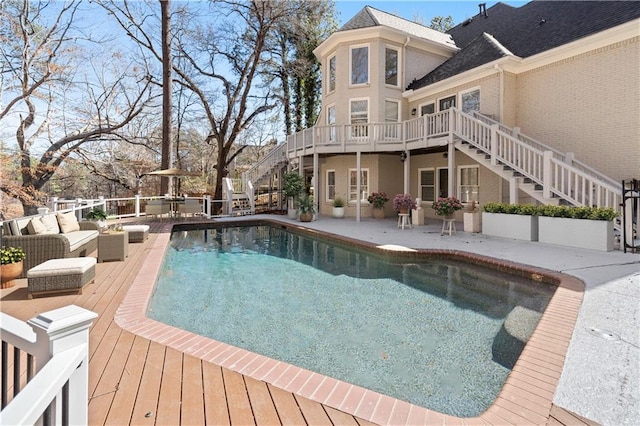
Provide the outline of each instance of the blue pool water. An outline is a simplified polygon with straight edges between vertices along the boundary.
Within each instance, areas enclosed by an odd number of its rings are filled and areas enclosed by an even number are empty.
[[[475,416],[487,409],[494,401],[522,347],[505,338],[503,323],[509,314],[525,307],[541,313],[552,295],[553,287],[481,267],[461,263],[384,257],[331,244],[270,226],[259,226],[174,232],[148,312],[149,317],[177,327],[437,411],[458,416]]]

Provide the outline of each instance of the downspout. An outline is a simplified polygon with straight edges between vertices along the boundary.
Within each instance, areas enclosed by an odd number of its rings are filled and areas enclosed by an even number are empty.
[[[401,87],[405,87],[407,86],[406,81],[406,64],[407,62],[406,47],[409,43],[411,41],[411,37],[407,35],[405,42],[402,47],[403,48],[402,57],[402,78],[401,83],[402,83]]]
[[[504,123],[504,71],[497,62],[494,67],[498,72],[500,77],[499,82],[499,121]]]

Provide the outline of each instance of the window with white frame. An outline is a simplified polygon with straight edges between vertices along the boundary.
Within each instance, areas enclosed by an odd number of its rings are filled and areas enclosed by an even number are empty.
[[[369,77],[369,58],[368,54],[369,50],[368,46],[362,46],[358,47],[351,47],[351,85],[365,84],[369,82],[368,75]]]
[[[444,198],[449,197],[449,192],[448,187],[449,179],[448,168],[437,168],[437,187],[438,191],[437,198]]]
[[[456,106],[456,95],[452,95],[445,98],[443,98],[438,101],[439,103],[439,111],[444,111],[452,107]]]
[[[335,55],[331,57],[330,56],[328,63],[328,93],[333,93],[331,92],[335,91],[336,85],[336,57]]]
[[[387,47],[385,50],[385,84],[390,85],[395,87],[399,86],[398,71],[398,51],[399,50]]]
[[[400,127],[396,124],[390,124],[393,123],[398,123],[399,119],[399,101],[395,100],[385,100],[385,124],[386,122],[385,128],[384,135],[386,139],[398,139],[399,135]]]
[[[461,166],[458,168],[459,198],[463,203],[467,203],[471,201],[479,202],[479,167],[475,165],[473,166]]]
[[[480,111],[480,89],[476,89],[461,93],[461,108],[463,112],[468,113],[475,111]]]
[[[425,116],[423,115],[431,114],[435,113],[435,103],[429,103],[420,106],[420,116]]]
[[[427,202],[431,202],[435,201],[435,171],[432,167],[428,169],[419,169],[419,192],[421,200]]]
[[[327,170],[326,177],[326,189],[327,187],[326,196],[326,201],[330,202],[334,200],[335,198],[336,191],[335,170]]]
[[[358,198],[357,183],[358,185],[358,174],[357,169],[349,169],[349,201],[356,201]],[[361,201],[366,201],[368,197],[369,193],[368,186],[368,169],[361,169],[360,172],[360,191],[361,189],[360,198]]]
[[[329,131],[329,135],[330,141],[335,141],[336,139],[336,126],[335,128],[336,120],[336,114],[335,105],[331,105],[327,107],[327,125],[330,126]]]
[[[368,137],[368,99],[355,99],[350,101],[350,115],[351,133],[351,137],[357,138],[362,137]]]

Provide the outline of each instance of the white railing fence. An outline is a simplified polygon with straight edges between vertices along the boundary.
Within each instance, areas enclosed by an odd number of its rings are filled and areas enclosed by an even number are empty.
[[[0,424],[5,425],[60,424],[65,425],[88,424],[88,357],[89,329],[98,314],[74,305],[64,307],[43,313],[25,323],[5,313],[0,313],[0,325],[2,345],[2,410],[0,414]],[[21,361],[25,357],[27,361],[26,368],[22,368]]]

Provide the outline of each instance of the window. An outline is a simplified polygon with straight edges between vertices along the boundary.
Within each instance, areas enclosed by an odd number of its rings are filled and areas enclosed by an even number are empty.
[[[461,96],[461,108],[463,112],[468,113],[475,111],[480,111],[480,89],[476,89],[471,91],[462,93]]]
[[[368,137],[368,100],[350,100],[350,115],[351,133],[351,137],[357,138],[360,137]]]
[[[336,139],[336,126],[335,128],[336,120],[336,116],[335,105],[331,105],[327,107],[327,125],[331,126],[329,130],[329,135],[330,141],[335,141]]]
[[[385,84],[391,85],[396,87],[399,85],[398,78],[398,50],[390,48],[385,48]]]
[[[478,166],[464,166],[459,168],[459,174],[458,181],[460,182],[459,189],[459,197],[462,203],[466,203],[473,201],[479,202],[479,185],[478,174],[479,170]]]
[[[358,178],[358,174],[356,169],[349,169],[349,201],[356,201],[358,198],[357,186]],[[368,169],[361,169],[360,178],[361,192],[360,196],[360,200],[365,201],[367,200],[369,192],[368,189]]]
[[[435,173],[434,169],[419,169],[419,191],[420,197],[422,201],[431,202],[435,201]]]
[[[457,96],[453,95],[439,100],[439,111],[443,111],[456,106],[456,97]]]
[[[326,201],[333,201],[335,198],[335,170],[327,170],[326,179],[326,186],[327,190],[326,195]]]
[[[351,49],[351,84],[354,85],[360,84],[364,84],[368,83],[369,64],[368,53],[368,47],[357,47]]]
[[[448,188],[448,168],[438,168],[438,198],[444,198],[449,197]]]
[[[428,103],[430,104],[421,105],[420,108],[420,116],[425,116],[423,115],[431,114],[435,113],[435,104],[433,103]]]
[[[399,102],[394,100],[385,100],[385,123],[398,123],[399,115]],[[399,126],[395,124],[389,124],[385,125],[384,136],[387,139],[399,139]]]
[[[336,85],[336,57],[335,55],[330,58],[329,57],[328,74],[329,78],[328,79],[328,93],[335,91]]]

